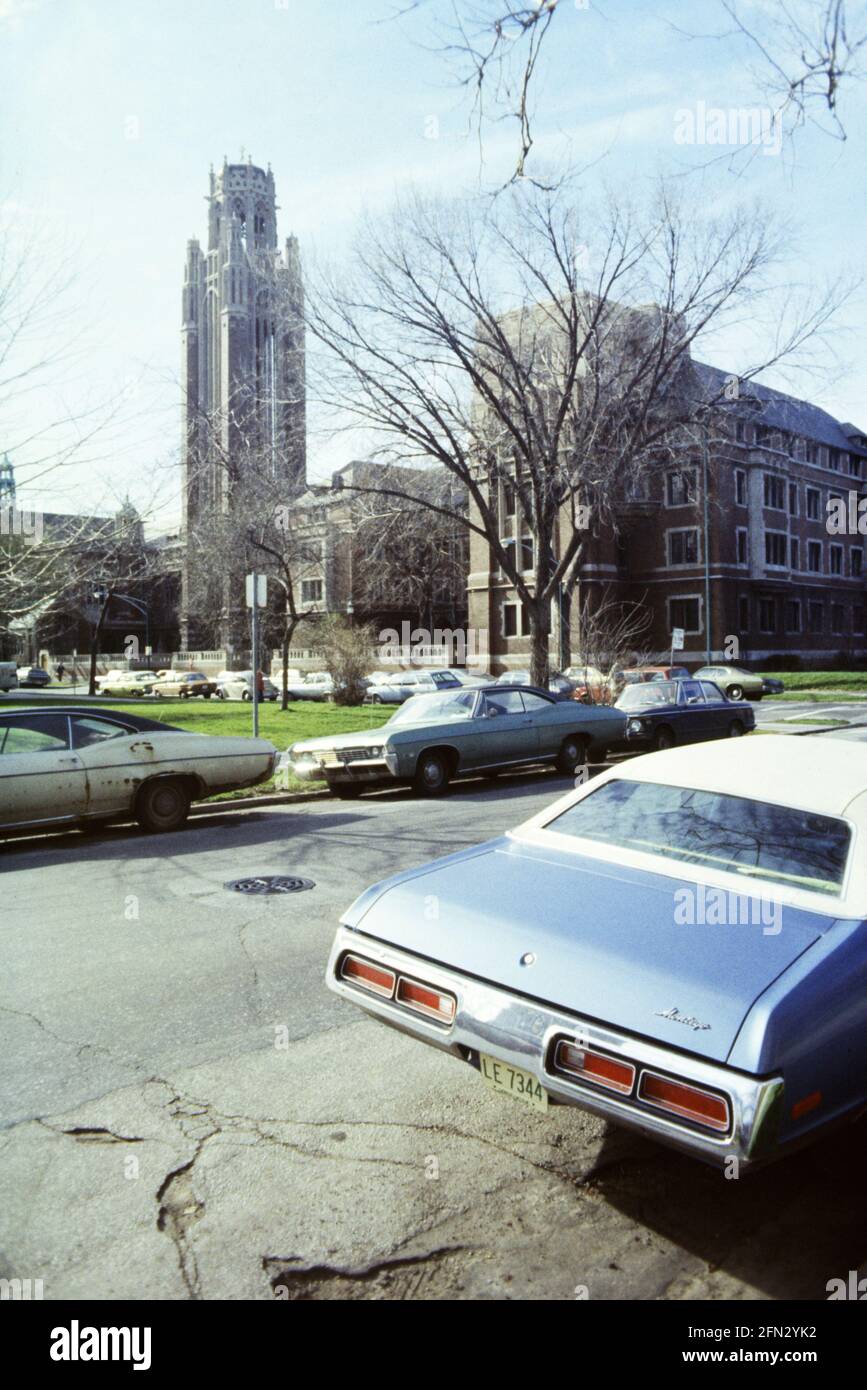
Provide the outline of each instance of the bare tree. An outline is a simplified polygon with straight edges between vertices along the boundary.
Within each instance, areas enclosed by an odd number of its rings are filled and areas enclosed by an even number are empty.
[[[405,497],[362,494],[353,501],[353,544],[361,560],[355,567],[353,600],[364,610],[405,610],[416,615],[421,626],[432,632],[438,625],[438,614],[448,617],[447,627],[455,626],[454,595],[465,588],[468,565],[465,522],[459,526],[447,511],[437,512]],[[434,504],[454,509],[460,505],[452,475],[441,468],[417,471],[412,490]],[[407,486],[406,473],[385,469],[381,483],[387,487],[389,475],[395,487]]]
[[[317,644],[323,654],[325,665],[333,680],[333,698],[337,704],[357,705],[362,703],[365,689],[364,678],[370,667],[373,657],[375,634],[369,625],[352,623],[337,615],[329,615],[323,618],[317,633]]]
[[[578,599],[579,609],[576,626],[578,635],[580,659],[576,664],[598,670],[604,678],[600,691],[589,678],[585,682],[587,690],[586,701],[591,702],[597,699],[610,700],[616,690],[618,673],[625,668],[649,664],[650,652],[646,640],[652,624],[652,613],[645,601],[624,601],[610,585],[605,585],[599,594],[582,593]]]
[[[85,318],[80,303],[75,250],[59,249],[17,222],[2,219],[7,207],[0,205],[0,417],[3,421],[2,451],[13,463],[17,492],[0,495],[0,649],[13,650],[23,629],[32,626],[68,598],[73,601],[86,571],[95,578],[105,546],[114,544],[116,520],[82,512],[76,497],[76,514],[47,514],[29,501],[34,493],[63,495],[73,470],[92,469],[110,456],[112,429],[126,413],[124,392],[109,400],[92,400],[78,374],[85,347]]]
[[[375,437],[378,456],[400,464],[432,459],[449,471],[469,500],[468,530],[486,541],[493,561],[523,602],[529,624],[533,683],[547,683],[550,610],[560,591],[576,584],[590,532],[617,531],[619,505],[655,463],[678,455],[715,403],[697,390],[690,364],[693,345],[748,315],[755,327],[765,311],[776,316],[770,347],[740,376],[742,381],[776,362],[786,361],[819,337],[847,291],[840,285],[804,301],[791,294],[783,307],[770,296],[769,281],[783,249],[764,216],[739,209],[720,219],[683,212],[664,185],[643,213],[615,203],[583,213],[565,189],[553,192],[524,183],[500,199],[441,204],[413,195],[402,200],[388,219],[363,225],[349,274],[323,276],[308,297],[308,330],[324,350],[315,390],[325,406]],[[458,511],[404,487],[357,490],[403,498],[458,523]],[[511,510],[516,531],[508,538],[500,521]]]
[[[867,29],[863,8],[846,0],[779,0],[775,4],[749,7],[736,0],[718,0],[721,8],[757,57],[755,76],[759,88],[768,96],[780,118],[794,128],[823,113],[831,118],[830,132],[843,140],[847,136],[839,108],[842,87],[862,78]],[[516,0],[461,0],[450,7],[448,18],[438,13],[434,22],[443,56],[457,83],[471,95],[471,117],[482,147],[485,128],[501,121],[517,128],[515,159],[509,182],[530,177],[527,166],[534,143],[534,100],[543,55],[565,22],[566,0],[538,0],[534,3],[520,3]],[[428,0],[412,0],[399,11],[404,14],[427,8]],[[722,33],[689,37],[730,38],[732,29]],[[590,9],[589,2],[576,8]]]
[[[746,16],[745,7],[735,0],[720,0],[738,32],[747,39],[759,59],[757,79],[778,113],[796,127],[811,119],[819,121],[822,114],[830,118],[830,133],[841,140],[847,137],[840,110],[840,96],[843,85],[863,78],[865,47],[867,43],[867,18],[861,5],[847,5],[847,0],[788,0]]]

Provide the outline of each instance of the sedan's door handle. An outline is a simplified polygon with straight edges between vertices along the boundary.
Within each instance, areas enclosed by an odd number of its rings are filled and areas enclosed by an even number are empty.
[[[81,766],[80,759],[76,756],[71,756],[69,757],[58,757],[58,763],[69,764],[76,766]]]

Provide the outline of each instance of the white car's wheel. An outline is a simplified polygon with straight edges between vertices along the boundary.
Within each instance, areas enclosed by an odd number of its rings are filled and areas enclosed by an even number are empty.
[[[191,801],[189,792],[183,782],[170,778],[158,778],[144,784],[137,796],[135,810],[136,818],[144,829],[153,832],[165,832],[175,830],[181,826],[187,818]]]

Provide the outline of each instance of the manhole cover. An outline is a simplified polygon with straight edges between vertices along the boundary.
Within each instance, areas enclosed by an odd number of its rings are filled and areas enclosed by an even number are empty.
[[[284,894],[309,890],[316,886],[314,881],[296,876],[252,876],[224,883],[226,889],[248,895]]]

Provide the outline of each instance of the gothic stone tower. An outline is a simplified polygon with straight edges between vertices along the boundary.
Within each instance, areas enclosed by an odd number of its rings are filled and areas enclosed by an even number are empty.
[[[246,646],[246,625],[241,576],[227,576],[220,595],[205,601],[195,568],[197,527],[207,528],[209,515],[231,516],[233,491],[243,486],[245,471],[264,470],[284,483],[287,503],[303,489],[306,479],[303,289],[297,240],[289,236],[281,254],[277,239],[274,176],[249,162],[229,165],[225,160],[219,174],[210,173],[208,250],[204,254],[197,239],[188,242],[183,294],[182,375],[185,393],[183,441],[183,554],[181,640],[187,650],[208,637],[232,648]]]

